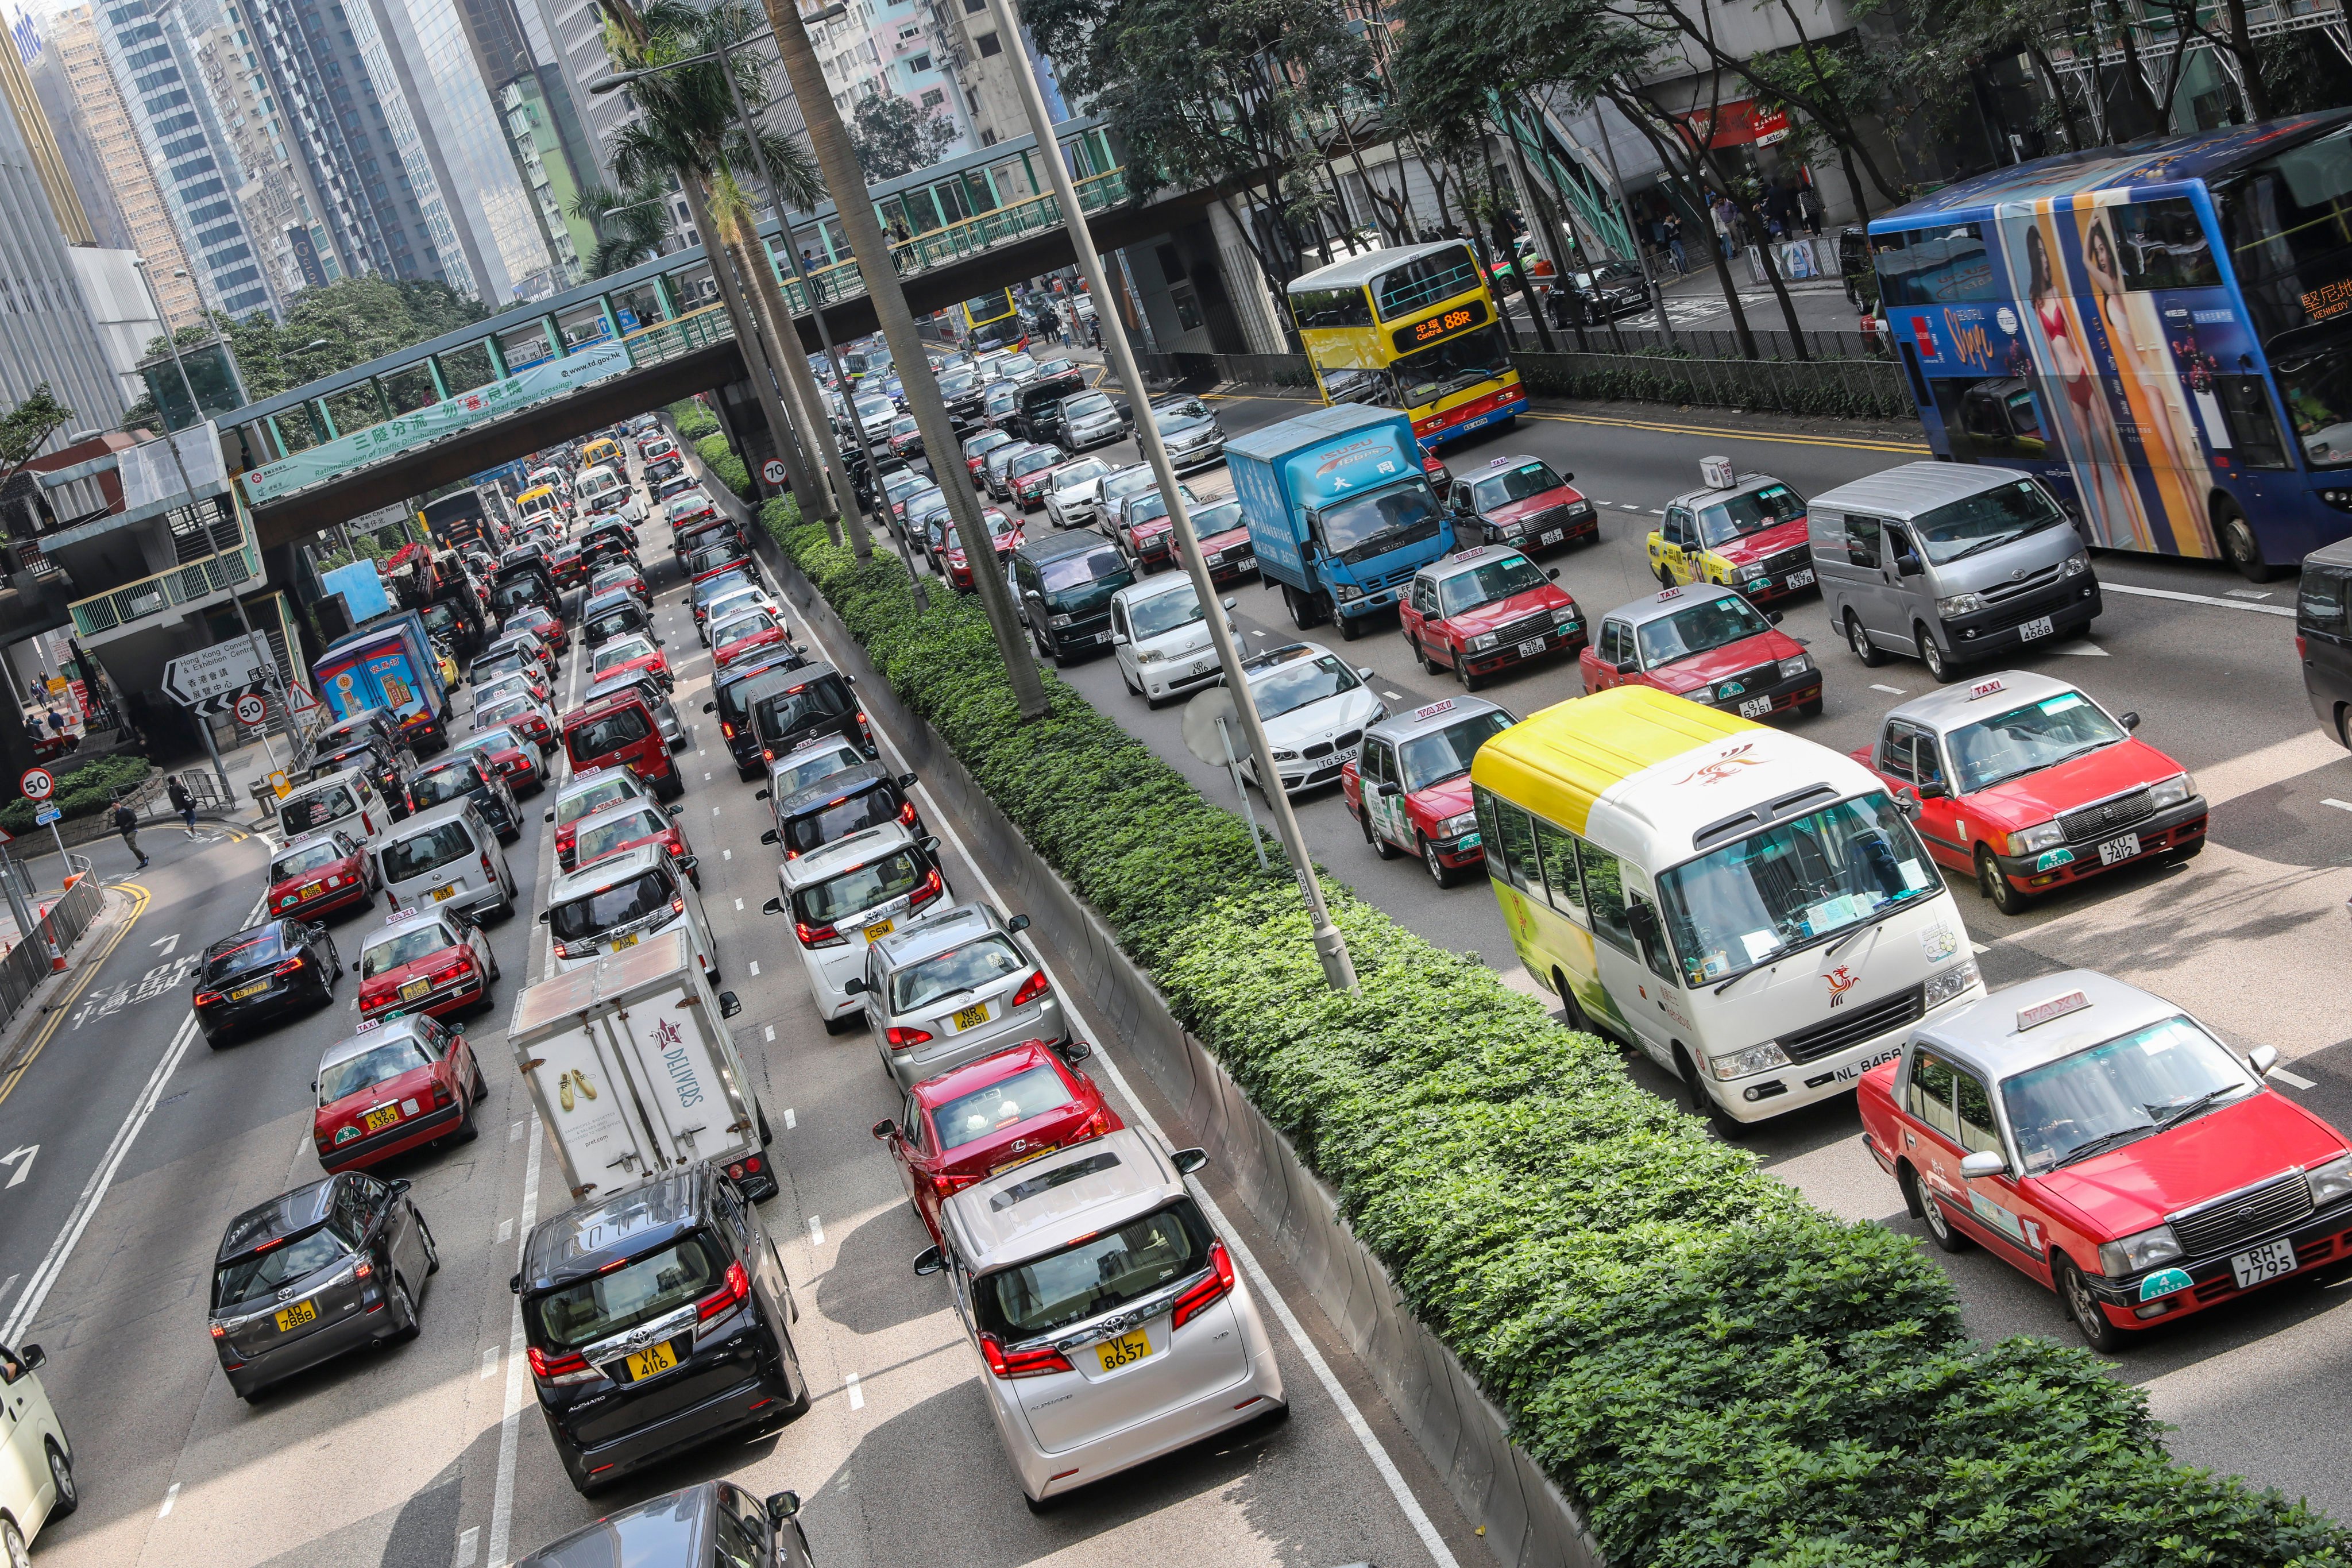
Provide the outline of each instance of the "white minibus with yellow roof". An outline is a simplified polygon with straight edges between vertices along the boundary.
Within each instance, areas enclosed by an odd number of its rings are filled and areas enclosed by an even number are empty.
[[[1616,1035],[1675,1074],[1720,1126],[1756,1122],[1850,1089],[1863,1072],[1896,1054],[1914,1025],[1985,993],[1960,917],[1901,803],[1867,769],[1816,743],[1644,687],[1628,685],[1543,710],[1485,742],[1473,763],[1474,801],[1492,881],[1519,957],[1532,976],[1560,996],[1570,1026]]]

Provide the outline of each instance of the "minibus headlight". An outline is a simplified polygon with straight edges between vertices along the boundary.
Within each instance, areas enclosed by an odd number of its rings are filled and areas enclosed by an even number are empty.
[[[1712,1075],[1719,1080],[1729,1080],[1790,1066],[1790,1060],[1783,1049],[1775,1042],[1767,1043],[1723,1056],[1707,1058],[1707,1065]]]
[[[2065,560],[2063,569],[2064,575],[2069,577],[2081,574],[2090,569],[2090,563],[2086,553],[2078,553]]]
[[[2059,847],[2064,841],[2064,829],[2055,820],[2037,825],[2009,835],[2010,852],[2013,855],[2033,854]]]
[[[2181,805],[2194,795],[2194,786],[2192,777],[2185,772],[2151,784],[2149,792],[2151,805],[2156,809],[2160,810]]]
[[[1923,1005],[1931,1009],[1961,994],[1978,983],[1980,977],[1979,967],[1974,960],[1969,960],[1931,975],[1924,986]]]
[[[1976,613],[1985,608],[1985,602],[1979,594],[1969,592],[1937,599],[1937,605],[1939,616],[1948,618]]]

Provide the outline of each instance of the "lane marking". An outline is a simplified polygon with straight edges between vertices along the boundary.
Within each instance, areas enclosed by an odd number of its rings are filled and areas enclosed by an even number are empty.
[[[722,848],[722,861],[731,861],[731,848]]]
[[[2102,580],[2099,585],[2103,592],[2117,593],[2128,595],[2200,605],[2215,607],[2294,618],[2296,612],[2293,607],[2244,602],[2227,598],[2113,583]]]
[[[498,1373],[501,1347],[492,1345],[483,1349],[479,1376],[486,1379]]]
[[[495,1231],[494,1245],[503,1245],[511,1240],[514,1233],[514,1220],[509,1216],[500,1220]]]
[[[131,896],[134,904],[121,925],[108,936],[101,947],[83,960],[68,984],[58,994],[33,1044],[0,1081],[0,1103],[5,1101],[55,1035],[75,1002],[90,983],[98,970],[109,961],[152,901],[152,894],[143,885],[124,881],[113,885]],[[259,918],[262,905],[258,901],[246,922],[248,926]],[[194,1025],[192,1014],[187,1026]]]
[[[844,1385],[848,1397],[848,1407],[853,1411],[863,1410],[865,1402],[858,1373],[845,1373]]]
[[[821,1246],[824,1245],[824,1236],[819,1215],[813,1214],[808,1216],[807,1226],[813,1246]]]
[[[739,912],[742,910],[744,907],[744,900],[739,897],[733,900],[734,906],[734,910]]]
[[[1402,700],[1402,693],[1392,690],[1383,690],[1382,696],[1391,700]]]
[[[757,961],[752,961],[748,963],[748,971],[751,976],[755,977],[759,976],[761,973],[760,966]]]
[[[784,1127],[788,1131],[796,1129],[796,1117],[794,1109],[787,1107],[783,1111]]]
[[[775,1037],[773,1025],[762,1026],[765,1042],[772,1043]]]
[[[2300,1090],[2309,1090],[2315,1087],[2315,1081],[2302,1077],[2281,1067],[2274,1067],[2265,1075],[2269,1078],[2284,1082]]]
[[[529,1378],[524,1345],[520,1298],[511,1298],[507,1377],[499,1433],[499,1454],[488,1546],[488,1561],[497,1565],[508,1562],[513,1519],[513,1497],[519,1449],[520,1421]],[[517,1264],[537,1215],[543,1138],[530,1139],[523,1200],[518,1227],[523,1238],[518,1243]]]
[[[451,1568],[469,1568],[477,1561],[481,1532],[479,1526],[469,1526],[459,1533]]]
[[[38,1144],[19,1147],[0,1158],[0,1165],[16,1166],[14,1173],[5,1184],[7,1188],[13,1188],[20,1184],[29,1177],[40,1148]]]
[[[168,1488],[163,1499],[156,1517],[160,1520],[169,1516],[173,1511],[183,1483],[174,1480]]]
[[[2227,596],[2239,599],[2256,601],[2266,600],[2273,596],[2271,591],[2250,589],[2234,589],[2226,591]]]
[[[2075,642],[2052,650],[2061,655],[2077,657],[2111,657],[2104,647],[2086,642]]]
[[[2348,812],[2352,812],[2352,803],[2331,797],[2322,798],[2321,804],[2329,806]]]
[[[1879,692],[1894,695],[1906,695],[1906,689],[1901,689],[1879,683],[1872,683],[1870,689]]]
[[[509,1142],[519,1140],[522,1135],[527,1121],[519,1120],[513,1122],[510,1128]]]

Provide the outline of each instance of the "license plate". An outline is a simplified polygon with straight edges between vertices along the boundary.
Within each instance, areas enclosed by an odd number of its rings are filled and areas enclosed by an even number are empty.
[[[298,891],[298,900],[306,901],[315,898],[323,890],[320,884],[314,883],[304,886]]]
[[[895,928],[895,921],[891,920],[885,920],[865,927],[863,934],[869,944],[892,932]]]
[[[433,889],[431,896],[436,901],[445,901],[455,894],[459,885],[453,883]]]
[[[1554,529],[1544,531],[1539,537],[1538,545],[1546,545],[1560,542],[1564,536],[1564,530]]]
[[[1759,696],[1741,702],[1737,710],[1739,717],[1750,719],[1759,718],[1769,713],[1772,708],[1772,699],[1769,696]]]
[[[1540,637],[1519,643],[1517,647],[1517,655],[1521,658],[1532,657],[1543,651],[1547,646],[1546,639]]]
[[[677,1356],[671,1342],[666,1342],[651,1347],[646,1351],[629,1355],[625,1360],[631,1382],[639,1381],[674,1368],[677,1363]]]
[[[1462,837],[1456,843],[1456,852],[1480,847],[1483,842],[1480,833],[1475,831]]]
[[[369,1111],[363,1119],[364,1131],[373,1132],[392,1126],[401,1119],[401,1112],[397,1105],[388,1105]]]
[[[318,1314],[315,1301],[303,1300],[278,1310],[274,1314],[277,1326],[280,1332],[289,1331],[295,1328],[315,1321]]]
[[[2295,1252],[2292,1241],[2283,1238],[2231,1257],[2231,1265],[2237,1285],[2243,1289],[2294,1272],[2296,1267]]]
[[[1341,763],[1357,758],[1360,747],[1354,746],[1337,749],[1333,754],[1335,760]]]
[[[2134,858],[2140,852],[2140,841],[2136,834],[2127,834],[2119,838],[2103,843],[2097,848],[2103,866],[2111,866]]]
[[[986,1022],[989,1016],[989,1006],[983,1003],[957,1011],[952,1016],[953,1025],[959,1031],[966,1030]]]
[[[639,933],[632,932],[614,939],[611,950],[616,952],[635,945],[639,940]]]
[[[1029,1151],[991,1167],[990,1173],[992,1176],[1033,1162],[1058,1151],[1059,1144],[1048,1144]]]
[[[1793,590],[1814,584],[1816,580],[1814,572],[1810,569],[1802,569],[1790,573],[1787,580],[1788,589]]]
[[[404,1001],[415,999],[427,994],[431,988],[431,982],[419,977],[404,983],[399,989],[399,996]]]
[[[1895,1058],[1900,1053],[1900,1047],[1889,1048],[1868,1059],[1853,1063],[1837,1070],[1836,1079],[1842,1082],[1853,1081],[1874,1068]]]
[[[2025,623],[2019,628],[2021,640],[2032,640],[2053,634],[2053,626],[2052,617],[2044,616]]]
[[[1141,1329],[1129,1334],[1104,1342],[1097,1347],[1102,1368],[1107,1373],[1118,1370],[1147,1357],[1154,1352],[1147,1335]]]
[[[229,993],[229,999],[233,1001],[245,999],[267,991],[269,987],[268,980],[236,988]]]

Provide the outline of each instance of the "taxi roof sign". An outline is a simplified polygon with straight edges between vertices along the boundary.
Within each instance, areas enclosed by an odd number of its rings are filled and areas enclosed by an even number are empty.
[[[2079,990],[2016,1010],[2017,1031],[2021,1033],[2074,1013],[2089,1009],[2092,1004],[2084,992]]]
[[[1668,586],[1658,593],[1655,596],[1656,602],[1667,602],[1682,596],[1683,589],[1679,586]]]
[[[1490,547],[1485,544],[1480,544],[1454,553],[1449,559],[1456,562],[1471,560],[1484,554]]]
[[[1972,700],[2001,692],[2005,689],[2005,682],[1996,676],[1973,684],[1969,691],[1969,700]]]
[[[1489,468],[1498,468],[1503,466],[1511,459],[1505,457],[1496,457],[1489,460]]]
[[[1414,720],[1425,720],[1451,710],[1455,707],[1454,700],[1448,698],[1415,710],[1412,715]]]

